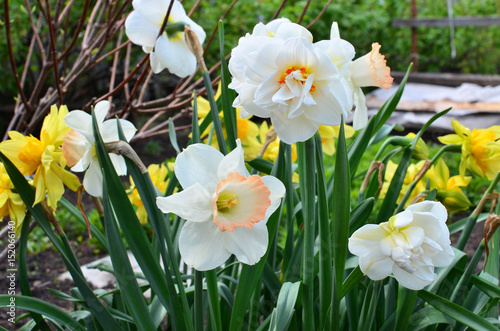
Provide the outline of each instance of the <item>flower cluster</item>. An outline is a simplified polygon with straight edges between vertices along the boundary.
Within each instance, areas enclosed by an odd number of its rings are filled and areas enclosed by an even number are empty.
[[[391,85],[392,78],[383,56],[379,54],[380,45],[375,43],[370,53],[354,61],[354,46],[340,38],[336,22],[332,26],[331,39],[314,43],[311,33],[305,28],[286,19],[277,19],[265,25],[261,23],[256,25],[252,34],[248,34],[240,39],[237,47],[233,49],[229,63],[229,69],[232,75],[232,81],[229,87],[239,93],[233,104],[234,107],[242,107],[241,114],[244,118],[253,115],[264,118],[269,118],[280,139],[289,144],[309,139],[317,132],[320,125],[336,126],[340,124],[342,116],[347,116],[355,105],[354,128],[358,129],[366,126],[367,118],[365,99],[360,87],[367,86],[377,86],[388,89]]]

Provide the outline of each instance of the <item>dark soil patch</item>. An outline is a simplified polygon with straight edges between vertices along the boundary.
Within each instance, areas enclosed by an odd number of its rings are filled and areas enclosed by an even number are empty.
[[[54,305],[63,310],[69,311],[73,311],[73,303],[59,298],[53,295],[48,289],[49,288],[68,293],[75,285],[71,280],[59,281],[56,278],[61,274],[68,271],[59,253],[50,248],[36,255],[28,255],[28,275],[32,296],[39,299]],[[96,254],[93,247],[86,242],[73,244],[72,245],[80,265],[89,263],[105,255],[103,252]],[[14,325],[8,321],[9,316],[7,314],[8,310],[3,307],[0,311],[0,326],[10,330],[17,330],[28,321],[31,320],[31,317],[22,320]],[[2,290],[2,294],[5,294],[8,286],[7,280],[3,279],[0,283]],[[27,312],[20,309],[16,309],[16,318]],[[20,294],[20,287],[18,282],[16,285],[16,294]],[[6,265],[6,260],[3,265]]]

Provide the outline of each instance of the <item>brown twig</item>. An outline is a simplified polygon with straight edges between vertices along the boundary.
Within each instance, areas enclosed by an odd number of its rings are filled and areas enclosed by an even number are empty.
[[[299,18],[296,23],[299,24],[301,24],[302,21],[309,6],[311,2],[311,0],[307,0],[306,5],[305,5],[301,14]]]
[[[50,12],[50,7],[49,0],[45,0],[46,5],[47,9],[47,21],[49,30],[50,38],[50,44],[52,52],[53,66],[54,76],[57,90],[59,97],[60,105],[64,104],[63,99],[63,93],[61,88],[59,75],[58,68],[57,54],[56,50],[54,30],[53,24]]]
[[[271,20],[273,20],[277,18],[281,12],[285,5],[287,1],[288,0],[282,0],[282,2],[281,2],[279,7],[273,16]]]
[[[327,4],[325,5],[321,11],[311,23],[310,23],[305,27],[308,29],[314,25],[321,17],[324,13],[330,4],[331,4],[332,0],[328,0]]]

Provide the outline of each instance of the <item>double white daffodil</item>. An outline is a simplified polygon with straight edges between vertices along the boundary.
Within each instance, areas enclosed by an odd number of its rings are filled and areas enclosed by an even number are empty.
[[[251,114],[264,118],[270,118],[273,126],[281,140],[289,144],[309,139],[317,132],[320,124],[336,126],[340,124],[341,113],[345,115],[352,109],[352,95],[347,82],[342,76],[338,68],[318,46],[312,43],[312,36],[308,30],[296,24],[282,20],[263,26],[260,22],[256,27],[253,34],[240,39],[238,46],[233,51],[228,67],[234,78],[229,86],[239,94],[232,106],[242,107],[241,115]]]
[[[420,290],[434,281],[436,277],[433,267],[446,267],[455,259],[450,244],[449,230],[446,224],[447,216],[446,208],[440,203],[432,201],[424,201],[409,206],[406,210],[392,217],[386,222],[377,225],[373,224],[368,224],[355,231],[349,240],[349,251],[353,254],[359,256],[359,265],[362,272],[373,280],[381,280],[392,274],[401,285],[412,290]]]
[[[174,213],[186,220],[179,237],[179,245],[180,253],[186,264],[198,270],[208,270],[221,266],[233,253],[240,262],[251,265],[257,263],[267,250],[268,242],[267,220],[278,207],[285,192],[285,187],[279,180],[271,176],[250,175],[244,164],[244,151],[238,138],[236,148],[225,156],[213,147],[202,144],[192,144],[176,157],[174,172],[184,190],[169,197],[157,197],[157,206],[165,213]]]
[[[72,130],[64,137],[62,147],[63,155],[67,161],[67,165],[75,172],[81,172],[86,171],[84,176],[83,185],[88,194],[95,197],[101,197],[103,192],[103,179],[95,148],[95,142],[92,123],[92,116],[84,111],[78,110],[74,110],[67,114],[64,121]],[[109,109],[109,101],[101,101],[95,105],[94,111],[101,135],[104,143],[119,141],[117,123],[117,119],[104,120]],[[112,162],[118,175],[126,175],[127,170],[124,158],[118,155],[110,153],[109,155]],[[123,119],[119,119],[122,128],[125,136],[128,142],[134,136],[136,129],[132,123]]]
[[[150,63],[154,73],[158,73],[166,68],[172,73],[180,77],[185,77],[195,73],[197,62],[195,57],[188,48],[184,36],[184,25],[190,26],[202,44],[206,36],[203,29],[188,17],[181,3],[175,0],[168,19],[167,27],[164,33],[158,37],[159,32],[172,0],[134,0],[132,3],[134,10],[127,18],[125,23],[126,33],[129,39],[134,43],[143,47],[144,52],[150,53]]]

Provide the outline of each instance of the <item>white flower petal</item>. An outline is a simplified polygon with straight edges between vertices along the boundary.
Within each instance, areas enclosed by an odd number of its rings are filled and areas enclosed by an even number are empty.
[[[94,157],[88,168],[85,173],[83,181],[83,185],[87,193],[92,196],[97,197],[102,197],[103,193],[103,180],[102,171],[98,162],[97,157]]]
[[[266,218],[262,221],[265,223],[268,219],[275,211],[279,206],[281,204],[281,200],[284,196],[286,191],[285,187],[282,182],[275,177],[271,176],[263,176],[261,178],[265,184],[270,190],[271,194],[270,195],[271,204],[266,211]]]
[[[354,130],[358,130],[363,128],[367,125],[368,119],[366,101],[365,96],[362,90],[359,87],[354,90],[353,96],[354,100],[354,104],[356,108],[354,112],[353,123]]]
[[[223,154],[212,147],[202,144],[192,144],[177,156],[175,164],[175,173],[178,180],[183,188],[187,188],[197,183],[204,187],[209,192],[215,192],[218,181],[217,172],[217,168],[224,157]]]
[[[390,274],[393,269],[392,267],[394,263],[390,258],[384,255],[374,254],[370,254],[359,259],[359,264],[361,271],[371,279],[374,280],[380,280],[385,278]]]
[[[180,192],[167,197],[157,197],[157,205],[160,210],[165,213],[173,213],[191,222],[199,223],[200,222],[210,222],[213,218],[213,203],[210,194],[200,184],[196,183]]]
[[[110,106],[108,101],[104,100],[105,101],[101,101],[95,105],[94,109],[94,113],[96,118],[96,122],[99,124],[103,123],[106,116],[109,110]]]
[[[66,115],[64,119],[65,124],[76,131],[83,135],[89,142],[93,143],[94,141],[92,125],[92,120],[91,115],[83,111],[79,110],[73,110]]]
[[[155,55],[165,68],[167,68],[172,73],[180,77],[186,77],[194,73],[196,69],[196,59],[189,49],[184,39],[184,34],[183,31],[179,37],[172,38],[168,38],[164,35],[158,38],[155,49]]]
[[[409,273],[401,268],[394,264],[392,272],[399,283],[404,287],[413,290],[417,290],[417,291],[422,289],[431,283],[435,279],[435,275],[436,274],[432,273],[433,276],[431,281],[422,279],[418,277],[414,274]]]
[[[154,47],[159,31],[160,27],[156,25],[151,21],[148,20],[143,16],[136,11],[133,11],[127,18],[125,22],[125,31],[128,38],[135,44],[142,46],[150,47]]]
[[[234,254],[239,261],[249,265],[253,265],[258,262],[267,250],[268,242],[268,231],[265,223],[259,222],[254,224],[253,228],[251,229],[244,227],[237,227],[234,232],[226,231],[222,234],[222,239],[225,247],[230,253]]]
[[[222,237],[223,233],[219,231],[218,227],[211,222],[195,223],[187,221],[183,226],[179,238],[179,247],[180,253],[186,264],[191,266],[200,271],[211,270],[223,264],[231,255],[224,247],[224,241]]]
[[[219,179],[223,179],[227,177],[227,175],[233,172],[236,172],[246,177],[250,175],[248,171],[245,166],[244,157],[244,151],[241,145],[240,139],[236,139],[237,146],[235,149],[225,156],[221,160],[217,169],[217,176]]]
[[[310,138],[315,134],[319,127],[319,123],[316,122],[309,119],[304,115],[294,118],[288,118],[287,114],[277,111],[271,113],[271,121],[274,128],[280,139],[287,144],[291,144],[295,143],[299,141],[305,141]]]
[[[118,175],[119,176],[123,176],[127,174],[127,169],[125,160],[122,156],[112,153],[110,153],[108,154],[115,169]]]
[[[378,225],[372,224],[367,224],[354,232],[349,239],[348,247],[349,251],[353,254],[361,257],[366,256],[380,249],[380,242],[387,236],[387,232],[383,228]]]

